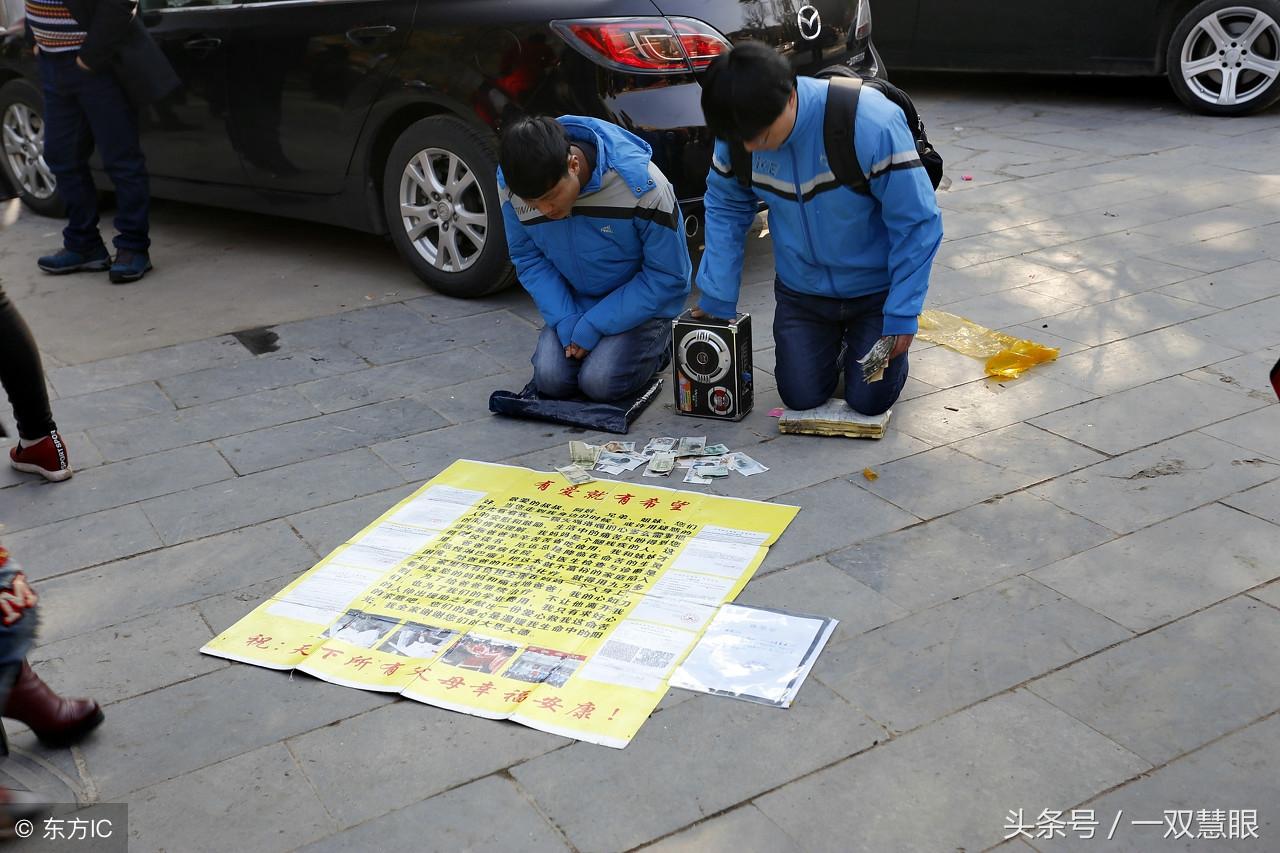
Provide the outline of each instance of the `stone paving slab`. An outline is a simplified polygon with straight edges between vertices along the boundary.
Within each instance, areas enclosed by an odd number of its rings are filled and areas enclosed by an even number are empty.
[[[953,443],[952,448],[967,455],[1032,479],[1032,482],[1048,479],[1103,461],[1104,457],[1095,451],[1026,423],[1022,422]]]
[[[736,599],[738,603],[808,614],[827,616],[841,620],[829,642],[834,645],[909,615],[909,611],[867,586],[853,579],[824,560],[816,560],[755,578]]]
[[[1237,597],[1032,682],[1027,688],[1153,764],[1159,765],[1280,709],[1280,610],[1245,597]]]
[[[477,377],[486,377],[503,372],[502,364],[471,347],[457,346],[439,354],[397,362],[348,375],[317,380],[299,385],[297,390],[325,414],[409,396],[420,397],[433,390],[454,386]]]
[[[851,480],[862,488],[924,519],[931,519],[986,500],[1016,491],[1034,481],[1025,475],[992,465],[948,447],[940,447],[900,460],[887,463],[876,472],[880,476],[872,480],[861,474],[854,475]],[[945,472],[945,476],[939,477],[938,472]]]
[[[775,502],[804,508],[790,524],[783,538],[771,547],[759,571],[766,572],[812,559],[853,543],[919,523],[918,517],[847,482],[837,479],[778,497]]]
[[[292,464],[331,456],[345,451],[361,449],[372,444],[448,425],[448,421],[423,402],[409,398],[392,400],[260,430],[247,432],[214,441],[214,445],[241,475],[251,474]]]
[[[743,853],[803,853],[803,849],[775,823],[767,818],[753,805],[746,805],[705,821],[643,849],[655,853],[701,853],[708,850],[739,851]]]
[[[1220,505],[1212,504],[1032,572],[1031,576],[1087,605],[1135,631],[1145,631],[1279,577],[1280,571],[1271,556],[1280,545],[1280,532],[1276,526]]]
[[[1211,308],[1198,303],[1157,292],[1145,292],[1078,309],[1064,311],[1042,320],[1042,325],[1054,334],[1092,346],[1097,346],[1194,319],[1212,312]]]
[[[82,472],[75,476],[76,488],[67,489],[29,479],[26,483],[11,489],[0,490],[0,513],[8,530],[19,531],[131,504],[154,497],[170,495],[226,480],[234,476],[234,471],[212,447],[193,446],[151,455],[133,462],[110,464]]]
[[[285,388],[249,394],[221,401],[91,429],[89,434],[106,458],[115,461],[137,457],[314,417],[320,412],[295,389]]]
[[[399,483],[400,477],[367,449],[361,448],[331,456],[314,459],[241,477],[226,483],[193,489],[175,497],[145,501],[140,506],[167,545],[171,545],[229,531],[389,488]]]
[[[1029,578],[1017,577],[913,615],[834,647],[818,662],[813,675],[894,734],[911,730],[1027,681],[1033,677],[1131,637],[1130,631]]]
[[[803,687],[802,700],[785,712],[754,704],[700,696],[658,714],[646,724],[626,750],[607,752],[587,744],[576,744],[515,767],[510,772],[580,852],[624,850],[666,834],[869,746],[886,737],[884,732],[819,683],[812,682]]]
[[[260,581],[299,574],[317,561],[318,557],[286,524],[276,522],[245,528],[46,581],[38,588],[42,597],[40,637],[45,644],[192,602]]]
[[[1118,532],[1128,533],[1279,477],[1280,473],[1274,462],[1246,449],[1194,431],[1031,487],[1030,492]]]
[[[340,827],[346,828],[563,747],[567,740],[512,723],[496,722],[423,705],[413,701],[382,698],[377,709],[290,739],[289,746],[311,785]]]
[[[1222,503],[1236,508],[1273,523],[1280,524],[1280,479],[1223,499]]]
[[[232,364],[251,358],[251,354],[233,337],[224,336],[156,349],[83,365],[57,368],[47,371],[50,384],[56,389],[59,397],[68,397],[150,381]]]
[[[282,744],[274,743],[139,791],[130,797],[130,851],[202,851],[249,850],[270,853],[294,850],[298,845],[330,834],[337,828],[305,780],[287,749]]]
[[[1110,455],[1117,455],[1195,430],[1215,424],[1264,406],[1264,402],[1179,375],[1080,404],[1030,421],[1035,426]]]
[[[5,535],[6,546],[15,553],[21,553],[24,570],[32,579],[39,580],[122,559],[162,547],[163,543],[137,504],[131,504]]]
[[[1021,807],[1034,811],[1082,801],[1150,768],[1147,762],[1029,693],[1018,691],[986,702],[782,788],[756,801],[761,811],[807,851],[867,851],[877,853],[983,849],[1002,840],[1006,811]]]
[[[59,397],[53,409],[60,430],[66,432],[98,429],[148,416],[174,412],[175,406],[154,382],[143,382],[135,385],[78,395]]]
[[[44,679],[73,695],[89,695],[105,706],[175,684],[231,665],[226,660],[189,653],[214,638],[213,632],[195,607],[187,606],[167,610],[56,642],[41,644],[30,657]],[[138,660],[146,660],[146,667],[137,667]]]
[[[1248,726],[1152,772],[1149,776],[1086,803],[1103,826],[1108,826],[1120,815],[1114,839],[1108,841],[1101,829],[1093,840],[1074,835],[1033,841],[1037,849],[1049,853],[1065,851],[1102,851],[1106,853],[1144,853],[1154,849],[1174,851],[1237,851],[1243,853],[1265,849],[1280,825],[1270,804],[1280,802],[1280,778],[1272,770],[1280,757],[1280,716],[1271,716],[1267,720]],[[1257,838],[1243,839],[1241,830],[1228,839],[1231,830],[1230,811],[1253,810],[1257,816]],[[1165,811],[1194,812],[1189,828],[1174,821],[1177,830],[1169,830]],[[1160,820],[1163,826],[1133,825],[1133,820]],[[1217,826],[1213,812],[1222,811],[1222,826]],[[1216,830],[1222,835],[1209,835]]]
[[[1043,375],[1051,376],[1065,383],[1088,390],[1097,395],[1111,394],[1236,357],[1243,351],[1211,342],[1186,327],[1180,325],[1147,333],[1064,356],[1055,363],[1044,366]]]
[[[263,355],[225,367],[217,367],[185,374],[161,381],[161,388],[181,408],[210,403],[260,391],[297,384],[308,380],[337,375],[363,369],[369,363],[348,349],[333,345],[311,350]]]
[[[1031,283],[1028,289],[1065,301],[1087,306],[1108,303],[1115,300],[1161,288],[1190,279],[1196,275],[1195,271],[1150,259],[1135,258],[1096,268]],[[1180,296],[1176,291],[1168,295]]]
[[[465,850],[469,853],[559,853],[572,850],[512,782],[497,776],[490,776],[397,811],[378,821],[361,825],[302,848],[305,853],[361,853],[372,849],[395,850]]]
[[[1275,347],[1214,364],[1182,374],[1190,378],[1217,385],[1266,403],[1273,402],[1276,393],[1270,384],[1268,374],[1271,368],[1280,358],[1280,347]]]

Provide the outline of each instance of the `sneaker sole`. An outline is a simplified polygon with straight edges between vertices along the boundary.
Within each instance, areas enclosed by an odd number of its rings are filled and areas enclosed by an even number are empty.
[[[112,284],[121,284],[134,282],[143,278],[145,274],[154,268],[149,265],[141,272],[136,274],[132,273],[123,274],[112,272],[109,273],[109,279]]]
[[[11,466],[16,470],[26,473],[38,474],[42,476],[47,480],[53,482],[61,482],[70,478],[74,473],[73,469],[69,468],[58,471],[50,471],[32,463],[23,463],[15,461],[11,459]]]
[[[52,267],[37,263],[38,267],[45,273],[53,275],[59,275],[70,274],[80,272],[100,272],[109,270],[110,264],[108,260],[105,259],[101,261],[94,261],[70,267]]]

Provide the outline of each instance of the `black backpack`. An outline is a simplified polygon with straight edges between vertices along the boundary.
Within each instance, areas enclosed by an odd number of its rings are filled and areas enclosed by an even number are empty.
[[[885,80],[877,78],[865,78],[847,66],[835,65],[818,72],[814,77],[828,80],[829,88],[824,117],[823,136],[828,165],[838,181],[859,194],[870,195],[869,181],[857,161],[854,138],[854,128],[861,89],[864,85],[876,89],[902,110],[914,137],[919,158],[935,191],[943,177],[943,158],[930,144],[923,122],[910,98],[904,91]],[[751,154],[739,143],[730,143],[731,167],[739,184],[745,188],[751,188]]]

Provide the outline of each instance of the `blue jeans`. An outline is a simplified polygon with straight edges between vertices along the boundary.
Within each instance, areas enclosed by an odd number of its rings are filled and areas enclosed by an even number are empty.
[[[93,252],[103,245],[99,230],[97,192],[88,163],[96,145],[116,193],[117,211],[114,223],[118,234],[114,241],[116,248],[143,252],[149,248],[149,182],[139,136],[137,112],[114,75],[110,71],[90,72],[77,67],[75,54],[40,54],[39,59],[45,103],[44,159],[57,179],[58,193],[65,205],[69,222],[63,232],[65,248],[80,252]]]
[[[541,333],[532,361],[534,368],[534,382],[539,394],[547,398],[562,399],[584,396],[596,402],[612,402],[632,396],[643,388],[662,365],[670,347],[671,323],[670,319],[653,319],[627,332],[602,338],[598,345],[582,360],[567,358],[554,327],[546,326]]]
[[[842,366],[845,372],[845,399],[851,408],[864,415],[878,415],[889,409],[900,395],[908,374],[908,358],[905,353],[889,362],[880,382],[868,383],[863,380],[857,359],[865,355],[882,335],[883,309],[887,291],[846,299],[825,297],[799,293],[788,288],[780,281],[775,281],[776,308],[774,330],[778,390],[784,405],[793,410],[811,409],[826,402],[834,395]]]
[[[10,691],[33,644],[37,626],[37,608],[36,597],[19,565],[0,547],[0,708],[4,707]],[[7,741],[0,726],[0,755],[8,755]]]

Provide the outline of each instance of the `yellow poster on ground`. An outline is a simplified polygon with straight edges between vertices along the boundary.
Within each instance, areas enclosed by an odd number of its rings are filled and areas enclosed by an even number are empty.
[[[562,476],[516,467],[459,460],[200,650],[208,654],[276,669],[295,669],[337,684],[398,694],[432,705],[484,717],[510,720],[545,731],[616,748],[625,747],[667,691],[667,680],[723,603],[734,599],[798,511],[795,507],[694,493],[629,482],[597,481],[573,487]]]

